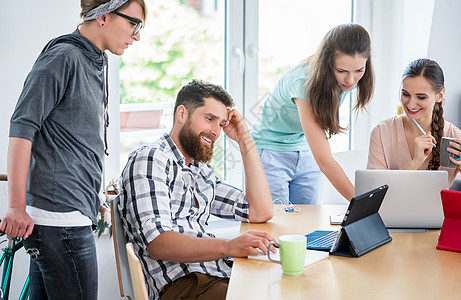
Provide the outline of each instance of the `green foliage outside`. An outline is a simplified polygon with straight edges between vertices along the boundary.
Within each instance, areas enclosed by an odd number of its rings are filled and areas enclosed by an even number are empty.
[[[209,17],[204,17],[195,9],[176,0],[147,0],[148,14],[146,25],[141,32],[141,41],[133,44],[121,58],[120,76],[121,88],[121,103],[142,103],[158,101],[167,102],[173,102],[176,94],[181,87],[194,78],[209,81],[224,86],[224,24],[223,15],[219,13]]]
[[[215,12],[205,16],[200,11],[178,0],[146,0],[148,11],[147,21],[144,28],[141,32],[141,40],[129,47],[121,57],[120,76],[121,104],[164,102],[174,103],[176,95],[181,87],[193,79],[200,79],[224,86],[225,43],[224,38],[225,31],[224,8],[220,7]],[[264,95],[272,88],[288,66],[278,66],[272,63],[274,54],[261,51],[260,55],[259,74],[266,74],[259,79],[259,94]],[[212,163],[217,173],[223,178],[224,143],[221,138],[215,144],[215,154]],[[145,139],[132,140],[122,141],[122,149],[126,148],[127,153],[141,145]],[[218,1],[218,5],[223,6],[225,1]],[[205,1],[197,1],[198,4]]]
[[[141,40],[129,47],[121,58],[120,75],[121,104],[167,102],[173,103],[179,89],[193,79],[200,79],[224,86],[224,16],[222,12],[217,12],[211,16],[202,16],[199,11],[177,0],[147,0],[148,14],[145,26],[141,33]],[[215,147],[215,158],[212,163],[217,173],[221,176],[223,172],[222,142],[216,142]],[[141,145],[145,139],[139,139],[139,145],[135,144],[130,146],[131,150]]]

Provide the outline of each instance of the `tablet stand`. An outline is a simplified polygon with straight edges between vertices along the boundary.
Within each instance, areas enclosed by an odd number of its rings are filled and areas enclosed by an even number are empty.
[[[342,227],[340,233],[339,231],[337,240],[330,253],[334,255],[353,257],[358,257],[378,247],[391,241],[392,240],[378,212],[373,214],[347,225]]]
[[[437,249],[461,252],[461,192],[457,191],[446,190],[442,190],[441,195],[445,219],[444,219],[440,235],[438,241]]]

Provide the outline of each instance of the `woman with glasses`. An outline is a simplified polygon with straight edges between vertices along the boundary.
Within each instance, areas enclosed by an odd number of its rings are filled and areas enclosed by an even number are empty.
[[[97,299],[97,270],[96,251],[92,226],[97,224],[97,213],[100,205],[99,194],[101,187],[103,156],[107,154],[108,98],[107,57],[104,51],[108,50],[113,54],[122,55],[127,47],[140,39],[140,31],[146,16],[146,8],[143,0],[81,0],[81,14],[83,21],[73,33],[60,36],[50,41],[41,52],[27,78],[10,122],[9,144],[7,160],[8,174],[8,208],[0,225],[0,229],[10,236],[24,239],[24,245],[30,255],[30,280],[31,290],[30,299]]]

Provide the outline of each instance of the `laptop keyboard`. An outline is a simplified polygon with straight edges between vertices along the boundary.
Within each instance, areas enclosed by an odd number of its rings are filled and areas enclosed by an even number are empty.
[[[329,249],[331,248],[338,233],[338,231],[332,231],[318,238],[307,243],[307,248],[310,249]]]

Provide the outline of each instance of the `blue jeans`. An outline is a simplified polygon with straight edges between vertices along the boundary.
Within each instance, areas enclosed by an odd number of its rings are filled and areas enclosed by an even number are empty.
[[[30,300],[43,299],[75,299],[88,300],[97,299],[98,276],[96,250],[93,232],[91,226],[79,227],[57,227],[36,225],[31,236],[24,241],[24,245],[30,257]]]
[[[276,151],[265,149],[257,150],[266,174],[273,201],[277,198],[287,204],[289,199],[292,204],[318,204],[319,202],[323,176],[311,152],[312,151]]]

